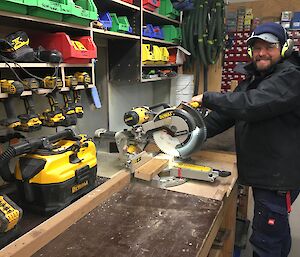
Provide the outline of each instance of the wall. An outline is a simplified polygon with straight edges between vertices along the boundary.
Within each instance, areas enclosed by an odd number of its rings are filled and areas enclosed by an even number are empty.
[[[300,11],[300,1],[298,0],[290,0],[286,1],[280,0],[263,0],[259,1],[251,1],[236,3],[232,3],[228,5],[228,10],[230,11],[235,10],[240,6],[244,6],[247,8],[252,8],[253,10],[254,16],[257,17],[261,18],[264,20],[277,20],[280,18],[281,12],[284,10],[295,11]]]
[[[132,107],[141,106],[151,106],[155,104],[164,102],[169,103],[170,82],[167,80],[163,81],[159,81],[150,83],[135,83],[135,84],[126,82],[110,83],[109,90],[109,130],[114,131],[118,131],[127,128],[123,121],[123,116],[125,112],[129,111]]]

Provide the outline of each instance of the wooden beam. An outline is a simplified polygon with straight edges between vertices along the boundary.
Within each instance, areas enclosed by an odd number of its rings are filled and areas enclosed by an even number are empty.
[[[161,159],[157,159],[153,158],[140,167],[136,169],[135,173],[135,177],[143,180],[150,181],[154,178],[153,177],[160,173],[168,164],[169,160]]]
[[[192,156],[193,159],[201,160],[202,159],[209,159],[213,161],[220,161],[224,162],[235,163],[237,162],[236,157],[236,153],[232,152],[218,151],[213,150],[215,151],[201,151],[194,154]]]
[[[109,180],[101,185],[61,211],[30,231],[7,246],[0,251],[0,257],[23,257],[30,256],[64,231],[69,227],[107,199],[113,194],[121,190],[129,184],[130,180],[130,174],[124,170],[121,170]]]

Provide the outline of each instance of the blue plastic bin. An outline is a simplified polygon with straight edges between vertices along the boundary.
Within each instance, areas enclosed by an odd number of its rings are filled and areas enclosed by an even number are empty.
[[[112,20],[110,15],[109,12],[104,12],[106,13],[99,13],[98,21],[102,23],[104,27],[104,28],[108,30],[108,29],[112,28]]]

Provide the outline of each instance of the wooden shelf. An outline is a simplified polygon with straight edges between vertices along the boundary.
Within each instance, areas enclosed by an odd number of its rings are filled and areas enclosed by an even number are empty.
[[[32,95],[32,91],[23,91],[21,95],[19,96],[25,96]],[[0,93],[0,99],[3,98],[8,98],[9,95],[6,93]]]
[[[156,22],[154,20],[153,24],[155,24],[158,22],[163,23],[169,23],[171,22],[175,24],[180,24],[180,21],[172,19],[157,13],[150,11],[147,10],[143,8],[144,16],[148,23],[149,18],[151,22],[155,19],[158,21]]]
[[[81,25],[51,20],[32,16],[19,14],[9,12],[1,11],[0,12],[0,16],[4,23],[9,22],[9,20],[13,19],[15,21],[12,23],[21,23],[25,22],[34,23],[40,25],[41,23],[49,26],[49,25],[53,26],[60,27],[68,28],[74,30],[83,30],[90,31],[91,29],[89,26],[87,27]],[[21,25],[26,26],[26,23]]]
[[[143,64],[142,67],[145,68],[150,67],[148,68],[155,67],[177,67],[181,65],[178,64]]]
[[[19,67],[28,68],[53,68],[57,66],[57,64],[49,63],[17,63],[19,64],[13,63],[7,63],[9,64],[4,63],[0,63],[0,68],[9,68],[9,66],[11,66],[15,68],[21,68]],[[62,63],[58,66],[61,67],[92,67],[93,65],[92,63],[84,64],[74,64]]]
[[[159,77],[147,79],[143,79],[142,77],[141,82],[151,82],[165,80],[176,78],[176,76],[174,77]]]
[[[78,85],[73,89],[76,90],[84,90],[85,88],[85,86],[83,85]],[[70,91],[70,88],[68,87],[64,87],[59,90],[65,92],[66,91]],[[92,84],[90,84],[87,86],[87,88],[91,88],[96,87]]]
[[[174,43],[159,39],[152,38],[146,37],[142,37],[142,40],[145,41],[154,42],[167,45],[179,45],[175,43]]]
[[[108,38],[112,38],[125,39],[136,39],[136,40],[140,39],[140,36],[128,34],[116,32],[108,31],[107,30],[92,28],[94,29],[92,29],[94,33],[97,33],[102,35]]]
[[[138,10],[139,12],[140,8],[140,7],[134,5],[120,0],[111,0],[112,3],[115,3],[125,7],[127,7],[131,9]]]

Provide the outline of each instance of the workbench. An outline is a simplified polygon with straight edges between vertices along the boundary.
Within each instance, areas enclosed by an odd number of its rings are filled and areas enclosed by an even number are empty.
[[[129,173],[125,170],[121,170],[110,179],[60,212],[45,221],[1,250],[0,256],[44,256],[99,256],[103,257],[140,256],[204,257],[209,256],[233,257],[233,251],[237,191],[236,180],[237,176],[235,155],[230,153],[210,152],[203,151],[192,157],[203,165],[209,165],[217,169],[227,170],[232,172],[231,176],[224,178],[218,178],[214,183],[194,181],[189,181],[184,184],[167,189],[154,188],[132,179]],[[211,248],[221,227],[225,235],[218,249]]]

